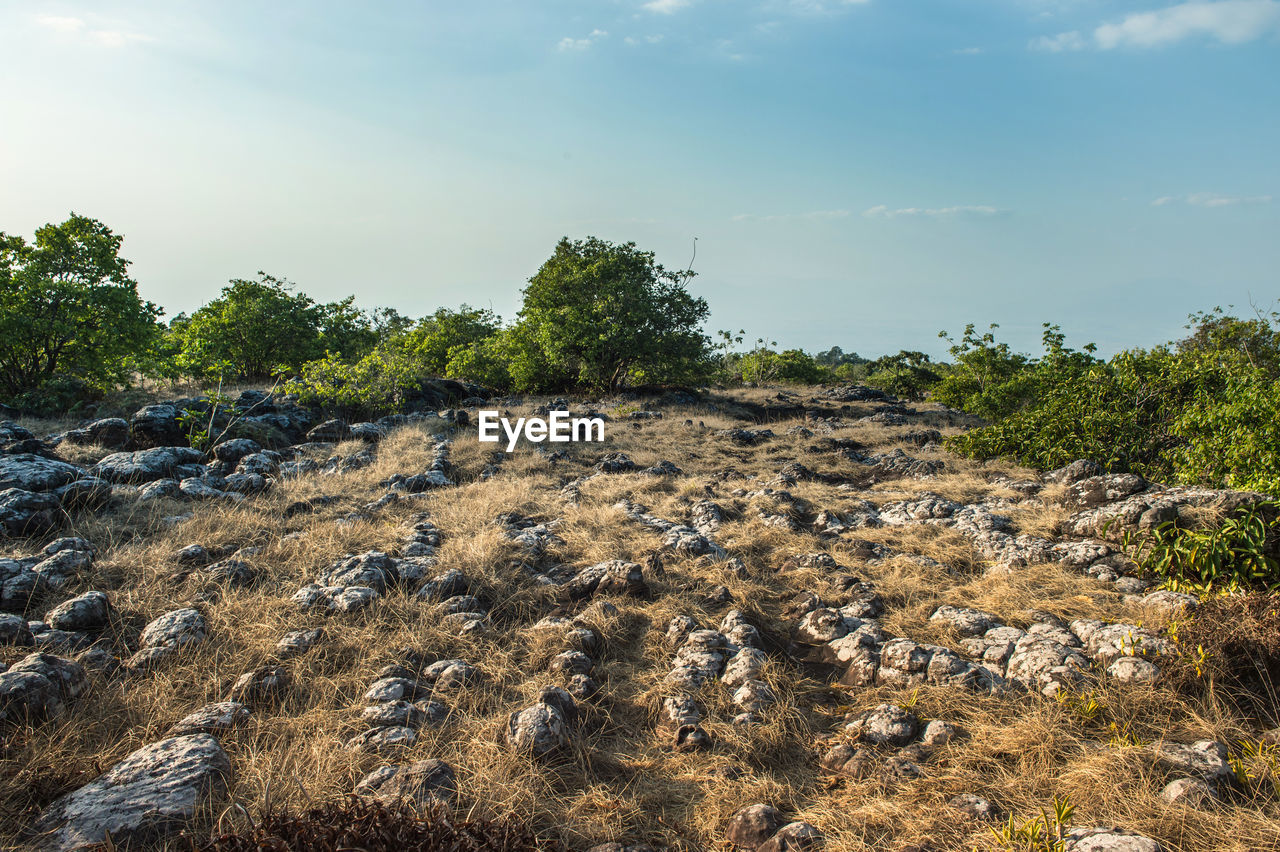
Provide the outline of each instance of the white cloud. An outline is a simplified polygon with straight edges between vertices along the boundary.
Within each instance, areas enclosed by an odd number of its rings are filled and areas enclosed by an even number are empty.
[[[624,43],[628,45],[655,44],[660,43],[665,37],[661,34],[638,37],[628,36],[624,38]]]
[[[670,15],[692,4],[690,0],[652,0],[643,4],[642,8],[653,13]]]
[[[608,36],[608,32],[600,29],[595,29],[586,37],[577,39],[570,37],[565,37],[559,41],[556,48],[560,51],[577,51],[584,50],[588,48],[597,41]]]
[[[45,28],[61,33],[85,38],[101,46],[111,48],[121,48],[130,44],[153,41],[150,36],[121,29],[93,28],[82,18],[66,16],[40,16],[35,19],[37,24]]]
[[[1070,31],[1051,36],[1042,36],[1031,40],[1029,47],[1034,50],[1058,53],[1066,51],[1075,51],[1083,49],[1086,44],[1084,39],[1078,31]]]
[[[1214,193],[1205,193],[1201,192],[1182,196],[1166,196],[1158,198],[1152,201],[1150,205],[1158,207],[1179,203],[1195,206],[1210,208],[1216,208],[1243,205],[1268,204],[1273,201],[1273,196],[1269,195],[1241,196],[1233,196]]]
[[[75,32],[84,29],[86,25],[84,20],[80,18],[64,16],[38,16],[35,21],[40,25],[47,28],[62,32]]]
[[[1154,47],[1175,43],[1194,36],[1207,36],[1225,44],[1236,44],[1254,40],[1268,33],[1280,30],[1280,0],[1218,0],[1214,2],[1189,2],[1154,11],[1131,14],[1118,23],[1103,24],[1094,31],[1094,40],[1098,48],[1104,50],[1119,47]]]
[[[910,217],[947,218],[963,216],[980,217],[989,217],[999,215],[1002,211],[995,207],[984,205],[962,205],[940,208],[920,208],[916,207],[892,209],[885,205],[878,205],[867,210],[862,214],[868,218],[887,218]]]
[[[789,6],[795,11],[807,14],[828,14],[849,6],[866,4],[871,0],[789,0]]]
[[[738,222],[752,221],[763,222],[795,221],[800,220],[815,221],[830,220],[846,218],[850,215],[850,211],[842,209],[834,210],[821,210],[795,214],[774,214],[770,215],[738,214],[731,217],[731,221]]]
[[[979,55],[984,52],[983,48],[974,46],[974,47],[957,48],[951,52],[955,55]]]

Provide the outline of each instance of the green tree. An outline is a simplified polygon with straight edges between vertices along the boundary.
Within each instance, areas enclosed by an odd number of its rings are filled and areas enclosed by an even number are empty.
[[[490,310],[474,308],[464,304],[457,311],[446,308],[439,308],[431,315],[422,319],[416,328],[407,333],[403,345],[422,365],[428,373],[438,376],[446,375],[453,350],[470,350],[496,333],[501,326],[501,319]]]
[[[172,330],[180,345],[179,363],[186,373],[202,378],[233,377],[244,379],[260,379],[268,377],[281,367],[296,371],[304,363],[325,354],[322,332],[326,316],[325,308],[303,293],[294,293],[287,281],[259,272],[257,280],[234,279],[223,289],[221,296],[175,324]]]
[[[574,386],[613,391],[626,384],[700,381],[710,370],[710,342],[701,329],[709,311],[705,300],[688,294],[685,285],[694,272],[670,272],[655,262],[653,253],[638,249],[634,243],[616,244],[593,237],[575,241],[561,239],[551,257],[528,282],[512,341],[518,344],[510,373],[521,390],[550,389]]]
[[[927,354],[917,351],[903,350],[896,354],[884,356],[867,364],[867,380],[869,384],[879,387],[898,397],[911,400],[922,399],[926,390],[938,382],[940,378]]]
[[[20,237],[0,233],[0,389],[9,398],[37,390],[57,380],[80,382],[97,390],[127,382],[158,336],[159,307],[140,298],[135,281],[127,273],[129,262],[119,256],[122,238],[99,221],[73,212],[66,221],[37,228],[32,244]]]

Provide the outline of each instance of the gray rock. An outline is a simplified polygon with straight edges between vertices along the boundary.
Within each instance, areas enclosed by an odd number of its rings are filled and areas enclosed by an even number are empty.
[[[229,464],[236,464],[244,457],[262,452],[262,447],[257,442],[247,438],[236,438],[219,443],[212,448],[211,453],[217,460]]]
[[[797,821],[783,826],[776,833],[757,848],[757,852],[799,852],[803,850],[812,850],[821,848],[825,842],[825,838],[817,828],[807,822]]]
[[[988,613],[966,608],[959,608],[945,605],[938,608],[930,617],[930,621],[944,621],[950,624],[959,635],[967,637],[976,637],[981,636],[998,624],[994,616]]]
[[[275,647],[275,654],[283,659],[300,655],[310,650],[313,646],[324,638],[324,631],[322,627],[313,629],[292,631],[279,640]]]
[[[0,673],[0,723],[16,723],[33,722],[55,717],[62,713],[64,704],[58,687],[46,677],[38,672],[26,671],[15,672],[10,670]]]
[[[356,785],[354,794],[390,803],[399,800],[407,800],[419,806],[424,806],[437,803],[448,804],[456,798],[457,792],[455,773],[449,765],[439,760],[425,760],[407,764],[383,766],[368,775]]]
[[[1101,465],[1093,461],[1081,459],[1043,475],[1046,482],[1069,485],[1084,479],[1102,475],[1104,471]]]
[[[955,725],[941,720],[932,720],[925,727],[920,741],[924,745],[934,747],[949,743],[957,737],[959,732]]]
[[[19,536],[31,534],[55,528],[61,522],[62,506],[60,498],[54,494],[43,492],[33,492],[15,488],[0,489],[0,528],[10,535]]]
[[[1162,791],[1161,798],[1169,804],[1176,804],[1199,809],[1210,807],[1216,802],[1217,793],[1215,788],[1201,779],[1189,778],[1182,778],[1171,781]]]
[[[147,624],[142,633],[140,639],[143,648],[176,647],[197,644],[205,640],[209,634],[207,624],[201,613],[194,609],[186,608],[166,613]]]
[[[574,650],[569,650],[556,655],[549,664],[549,671],[556,672],[563,672],[567,674],[590,674],[594,667],[594,661],[584,653]]]
[[[167,736],[172,737],[199,733],[215,735],[221,735],[246,723],[251,715],[250,709],[243,704],[233,701],[225,701],[204,706],[193,712],[176,723],[170,729]]]
[[[254,704],[264,704],[279,701],[288,688],[291,680],[287,670],[279,666],[267,666],[242,674],[230,689],[229,696],[231,700]]]
[[[755,850],[776,833],[782,825],[782,815],[777,809],[762,803],[745,806],[730,817],[726,830],[726,838],[730,843],[748,850]]]
[[[1116,659],[1107,669],[1107,673],[1121,682],[1154,683],[1158,678],[1160,673],[1158,666],[1147,660],[1138,657],[1124,656]]]
[[[845,730],[860,736],[864,741],[876,745],[888,744],[898,746],[905,745],[914,739],[919,729],[919,720],[915,715],[893,704],[884,703],[861,714],[846,725]]]
[[[349,751],[376,753],[382,753],[409,747],[417,741],[417,734],[413,729],[406,727],[376,727],[367,730],[353,737],[344,744],[344,748]]]
[[[101,591],[90,591],[66,601],[50,610],[46,615],[45,620],[52,629],[74,631],[93,630],[106,626],[109,622],[111,609],[107,596]]]
[[[0,613],[0,645],[30,646],[35,644],[35,640],[26,620],[18,615]]]
[[[143,502],[161,499],[179,499],[182,495],[178,481],[170,478],[161,478],[145,484],[138,492],[138,499]]]
[[[71,444],[100,445],[110,449],[122,449],[127,443],[129,439],[129,423],[121,418],[105,418],[94,421],[83,427],[67,431],[63,437],[64,441]]]
[[[1071,829],[1067,834],[1065,848],[1066,852],[1161,852],[1163,847],[1157,842],[1151,839],[1112,828],[1095,827]]]
[[[76,698],[86,690],[88,683],[84,668],[76,661],[46,653],[32,653],[10,667],[5,674],[27,672],[39,674],[49,680],[64,699]]]
[[[135,751],[91,783],[58,799],[38,817],[32,828],[41,835],[34,844],[38,850],[68,850],[99,843],[109,834],[113,842],[149,845],[192,818],[206,800],[225,791],[231,775],[231,761],[215,739],[205,733],[166,739]]]
[[[1207,781],[1230,781],[1234,780],[1234,773],[1228,761],[1228,746],[1216,741],[1202,740],[1190,744],[1168,743],[1156,743],[1151,746],[1151,751],[1158,765],[1171,773],[1186,776],[1200,778]]]
[[[49,492],[86,476],[86,472],[77,466],[64,462],[28,453],[0,455],[0,490],[14,488],[29,492]]]
[[[165,446],[141,451],[114,453],[99,461],[92,471],[95,476],[114,483],[143,483],[169,478],[183,478],[178,476],[186,465],[199,465],[204,457],[200,451],[187,447]]]
[[[569,746],[569,722],[560,703],[553,704],[541,701],[529,707],[511,714],[506,727],[506,738],[508,745],[518,752],[531,754],[538,758]],[[572,704],[572,698],[565,692],[565,697]]]
[[[999,820],[999,812],[991,802],[984,798],[973,794],[960,794],[949,800],[948,805],[971,819],[984,822],[994,822]]]

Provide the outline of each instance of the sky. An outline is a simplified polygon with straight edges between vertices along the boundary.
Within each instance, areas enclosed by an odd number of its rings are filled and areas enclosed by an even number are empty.
[[[995,322],[1015,348],[1037,352],[1042,321],[1059,323],[1073,345],[1095,342],[1103,354],[1177,338],[1190,312],[1223,305],[1271,307],[1280,289],[1280,0],[1215,0],[1186,3],[1096,0],[469,0],[465,2],[0,2],[0,231],[25,235],[74,211],[100,219],[121,235],[142,295],[176,315],[214,298],[225,282],[266,270],[325,302],[348,295],[415,316],[464,302],[514,317],[522,288],[563,236],[633,241],[669,268],[684,268],[696,252],[689,288],[712,306],[708,332],[724,328],[814,352],[835,345],[870,357],[907,348],[945,355],[938,332]]]

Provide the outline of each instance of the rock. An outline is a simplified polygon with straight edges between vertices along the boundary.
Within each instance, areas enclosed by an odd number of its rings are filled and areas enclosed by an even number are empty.
[[[259,443],[247,438],[237,438],[225,441],[214,446],[211,450],[211,454],[219,461],[233,465],[238,464],[244,457],[259,453],[263,450]]]
[[[185,717],[171,727],[166,736],[171,737],[202,733],[214,735],[221,735],[246,723],[251,715],[250,709],[243,704],[233,701],[225,701],[204,706]]]
[[[802,850],[813,850],[823,847],[825,839],[817,828],[806,822],[791,822],[781,828],[770,838],[757,848],[757,852],[798,852]]]
[[[0,645],[30,646],[35,644],[35,640],[26,620],[18,615],[0,613]]]
[[[410,747],[416,742],[417,734],[413,729],[406,727],[376,727],[367,730],[349,739],[344,745],[344,749],[355,752],[382,753]]]
[[[0,455],[0,490],[14,488],[29,492],[49,492],[82,478],[86,475],[84,470],[72,464],[27,453],[19,453],[10,455]]]
[[[420,807],[438,803],[449,804],[457,797],[456,777],[452,767],[441,761],[432,759],[406,764],[383,766],[369,774],[357,784],[354,791],[356,795],[371,798],[388,803],[400,800],[407,800]]]
[[[191,476],[200,476],[204,471],[202,463],[203,455],[199,451],[188,447],[170,446],[161,446],[141,451],[114,453],[100,460],[92,470],[94,475],[110,482],[139,484],[164,479],[179,479]]]
[[[888,744],[898,746],[905,745],[914,739],[919,728],[919,721],[915,715],[895,705],[884,703],[861,714],[846,725],[845,730],[860,736],[865,741],[874,745]]]
[[[51,587],[60,587],[81,574],[91,566],[94,556],[87,550],[59,550],[36,564],[31,570],[45,579]]]
[[[347,439],[350,434],[350,429],[344,421],[337,419],[331,419],[323,422],[311,429],[306,436],[308,442],[315,442],[336,443]]]
[[[1124,656],[1116,659],[1107,669],[1107,673],[1121,682],[1148,683],[1154,683],[1159,677],[1159,669],[1154,663],[1138,657]]]
[[[290,683],[290,677],[286,670],[278,666],[267,666],[241,675],[230,689],[229,696],[231,700],[254,704],[263,704],[278,701],[286,691]]]
[[[1162,791],[1161,797],[1166,803],[1181,805],[1192,808],[1202,809],[1210,807],[1216,802],[1217,794],[1214,787],[1202,780],[1190,778],[1181,778],[1170,782]]]
[[[0,527],[6,533],[13,536],[22,536],[53,529],[61,522],[62,506],[60,498],[54,494],[42,492],[33,492],[15,488],[0,489]]]
[[[950,624],[960,636],[971,637],[981,636],[998,624],[994,616],[990,614],[971,609],[958,608],[947,605],[938,608],[930,617],[930,621],[944,621]]]
[[[33,830],[41,835],[33,845],[40,850],[68,850],[98,843],[109,835],[113,843],[149,845],[194,817],[205,801],[226,791],[231,773],[231,761],[214,738],[204,733],[170,738],[136,750],[94,781],[54,801],[33,824]]]
[[[1146,480],[1134,474],[1106,474],[1077,481],[1069,486],[1063,500],[1066,506],[1076,509],[1086,509],[1118,501],[1147,488]]]
[[[1157,842],[1151,839],[1112,828],[1073,828],[1066,834],[1065,852],[1161,852],[1163,847]]]
[[[1211,782],[1218,781],[1232,782],[1236,776],[1228,761],[1228,746],[1216,741],[1202,740],[1190,744],[1168,743],[1157,743],[1151,746],[1151,751],[1158,765],[1171,773],[1198,778]]]
[[[11,670],[0,673],[0,723],[13,723],[20,724],[48,719],[60,715],[65,707],[58,687],[46,677],[38,672],[28,671],[15,672]]]
[[[332,587],[369,587],[382,594],[399,579],[395,559],[380,551],[369,551],[362,554],[351,556],[336,564],[318,579],[319,584]]]
[[[193,477],[183,478],[179,483],[178,489],[181,496],[191,500],[207,500],[223,498],[227,496],[226,492],[212,485],[203,478]]]
[[[280,639],[275,646],[275,654],[283,659],[298,656],[308,651],[318,642],[324,638],[324,628],[315,628],[315,629],[292,631]]]
[[[38,674],[46,678],[58,691],[62,698],[69,699],[75,698],[82,694],[87,687],[87,678],[83,667],[75,661],[46,653],[32,653],[11,666],[5,674],[28,672]]]
[[[1171,615],[1181,614],[1192,611],[1198,607],[1199,601],[1195,596],[1166,590],[1161,590],[1145,595],[1142,599],[1141,604],[1146,607],[1151,607]]]
[[[130,419],[129,427],[130,443],[140,449],[173,446],[186,443],[186,436],[177,419],[180,412],[174,404],[163,403],[146,406],[134,413]]]
[[[960,794],[949,800],[948,805],[971,819],[984,822],[994,822],[999,820],[999,811],[990,801],[977,795],[969,794]]]
[[[923,745],[934,747],[944,745],[955,739],[959,733],[958,729],[953,724],[940,720],[932,720],[925,727],[920,741]]]
[[[195,609],[185,608],[166,613],[147,624],[142,633],[140,639],[143,648],[176,647],[200,643],[206,639],[208,634],[207,624],[203,616]]]
[[[739,810],[732,815],[726,828],[726,838],[731,844],[749,850],[756,850],[782,827],[782,815],[777,809],[765,804],[753,804]]]
[[[838,744],[825,752],[820,761],[820,766],[825,770],[834,774],[843,775],[856,779],[866,778],[873,772],[878,762],[876,757],[869,749],[843,744]]]
[[[93,630],[106,626],[109,622],[111,609],[107,596],[101,591],[90,591],[64,602],[55,607],[46,614],[45,620],[52,629],[74,631]]]
[[[431,701],[411,702],[403,700],[397,700],[367,707],[362,711],[361,720],[368,725],[376,727],[405,727],[416,730],[428,725],[438,725],[448,717],[449,712],[446,706],[438,702]]]
[[[572,697],[560,690],[563,695],[563,699],[553,694],[545,696],[552,701],[543,700],[523,710],[510,714],[505,732],[508,745],[518,752],[529,753],[538,758],[569,746],[569,721],[566,715],[566,707],[576,710]]]
[[[121,418],[106,418],[94,421],[83,427],[71,430],[64,434],[63,440],[70,444],[98,445],[111,449],[122,449],[129,441],[129,423]]]
[[[588,675],[594,668],[594,661],[584,653],[574,650],[568,650],[553,657],[548,667],[549,671],[556,672],[562,672],[570,675],[575,674]]]
[[[160,499],[179,499],[182,495],[177,480],[165,478],[149,482],[140,489],[138,496],[139,500],[145,502]]]
[[[1101,465],[1096,462],[1081,459],[1073,462],[1066,466],[1044,474],[1045,481],[1050,483],[1070,485],[1082,480],[1102,475],[1104,471]]]

